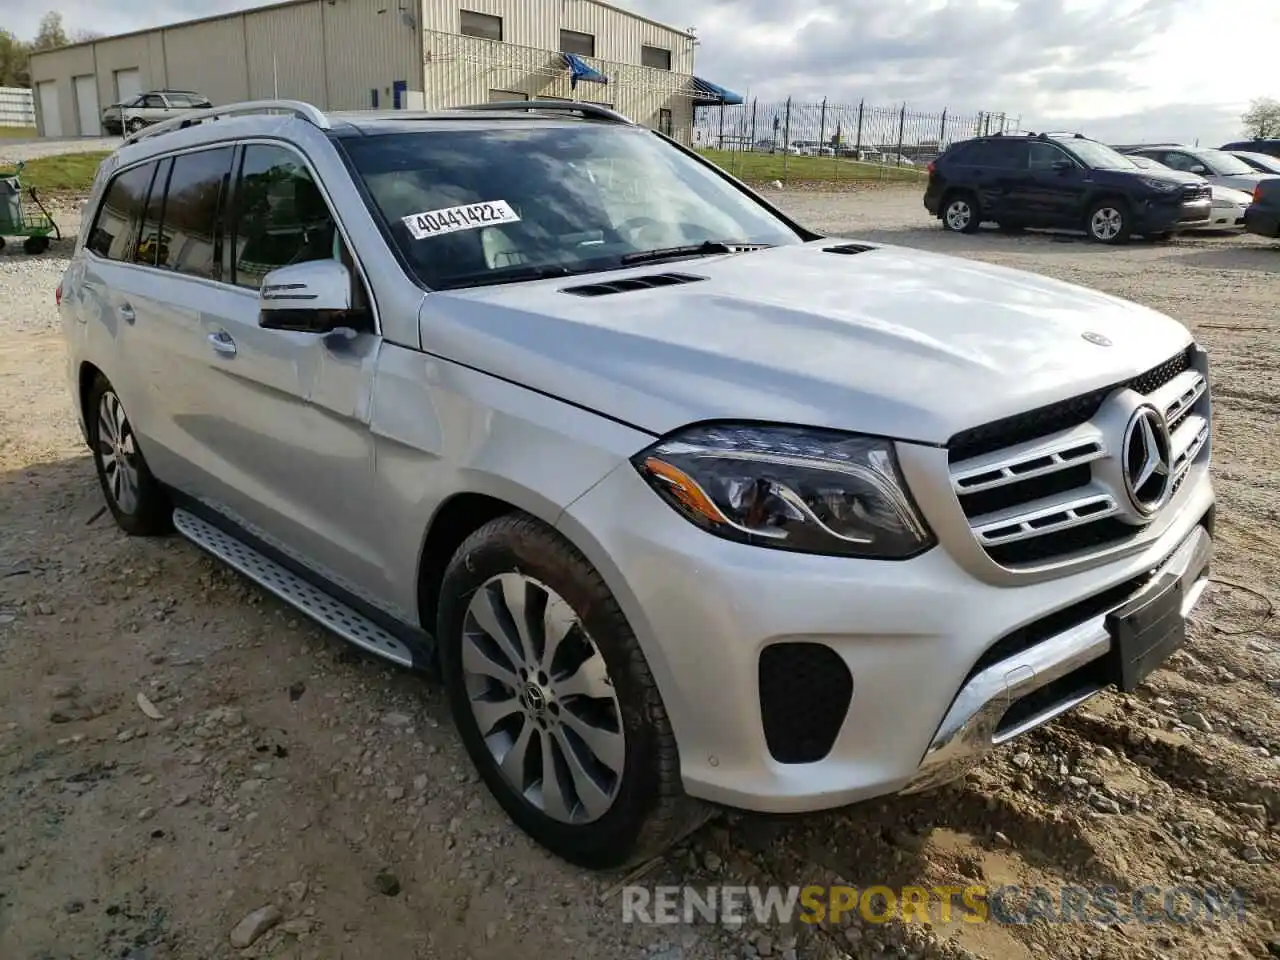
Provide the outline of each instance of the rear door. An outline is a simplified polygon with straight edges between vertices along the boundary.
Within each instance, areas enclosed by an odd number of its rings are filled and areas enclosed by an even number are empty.
[[[1009,216],[1008,195],[1011,184],[1010,179],[1016,165],[1020,141],[1003,142],[994,138],[976,142],[966,149],[954,165],[955,169],[950,178],[955,186],[973,189],[977,195],[984,220],[999,220]]]

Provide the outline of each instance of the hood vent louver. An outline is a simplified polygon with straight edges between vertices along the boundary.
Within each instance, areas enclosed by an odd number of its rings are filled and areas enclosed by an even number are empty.
[[[847,243],[823,248],[823,252],[846,255],[851,255],[868,252],[877,248],[870,245],[854,243]]]
[[[563,288],[561,292],[586,297],[596,297],[648,289],[678,285],[700,281],[707,278],[678,273],[662,273],[651,275],[627,278],[613,281]]]

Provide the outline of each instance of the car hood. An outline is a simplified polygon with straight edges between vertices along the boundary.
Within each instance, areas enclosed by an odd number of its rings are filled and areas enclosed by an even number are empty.
[[[1273,178],[1274,175],[1259,173],[1223,176],[1219,175],[1209,177],[1211,184],[1222,186],[1251,193],[1260,181]]]
[[[1127,180],[1136,174],[1147,179],[1175,183],[1182,185],[1189,184],[1202,184],[1206,182],[1205,178],[1199,175],[1166,167],[1153,167],[1140,166],[1135,170],[1118,171],[1114,170],[1094,170],[1095,179],[1100,174],[1104,174],[1107,181]]]
[[[1191,341],[1185,327],[1155,311],[1094,291],[1016,270],[893,246],[859,244],[865,252],[844,254],[827,251],[847,241],[827,240],[571,278],[430,293],[423,300],[419,320],[423,350],[660,435],[698,420],[737,419],[805,424],[942,444],[957,431],[1130,378],[1170,358]],[[575,287],[674,273],[700,278],[692,282],[587,297],[566,291]],[[1106,337],[1110,347],[1084,339],[1085,332]]]
[[[1242,205],[1249,205],[1252,201],[1251,193],[1231,187],[1215,184],[1211,186],[1212,200]]]

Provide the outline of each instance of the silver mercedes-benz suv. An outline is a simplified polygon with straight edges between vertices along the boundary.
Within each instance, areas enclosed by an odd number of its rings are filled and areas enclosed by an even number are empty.
[[[59,294],[73,396],[110,511],[128,534],[177,532],[358,646],[404,666],[441,673],[461,737],[487,785],[517,824],[560,856],[599,868],[646,856],[699,824],[710,803],[778,813],[813,810],[946,782],[998,745],[1115,685],[1129,691],[1185,640],[1185,621],[1207,582],[1213,525],[1207,357],[1181,324],[1131,302],[1025,273],[886,245],[817,236],[687,149],[606,109],[577,103],[492,104],[432,114],[325,114],[306,104],[276,101],[202,111],[140,132],[103,163]]]

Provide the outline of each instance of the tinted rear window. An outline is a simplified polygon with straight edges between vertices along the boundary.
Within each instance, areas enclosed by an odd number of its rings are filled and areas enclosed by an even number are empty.
[[[153,161],[129,169],[117,175],[107,187],[87,243],[88,248],[98,256],[117,261],[132,261],[136,250],[138,224],[156,166]]]

